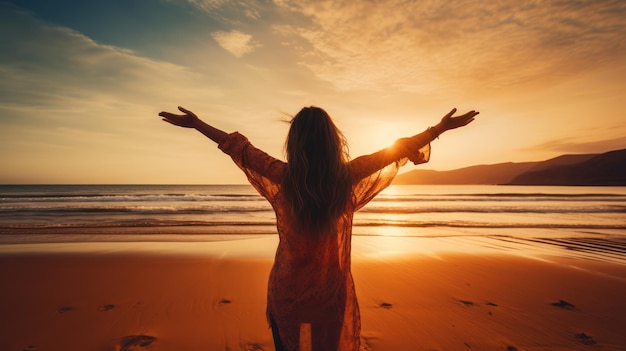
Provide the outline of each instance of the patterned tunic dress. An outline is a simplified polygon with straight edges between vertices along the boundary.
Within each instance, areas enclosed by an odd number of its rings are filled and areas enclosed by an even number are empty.
[[[430,152],[430,139],[424,140],[405,139],[412,141],[403,147],[412,154],[399,157],[397,152],[391,152],[391,147],[369,155],[357,158],[349,162],[353,183],[353,201],[337,222],[332,233],[321,238],[297,231],[289,212],[289,205],[280,188],[287,164],[254,147],[243,135],[236,132],[229,135],[219,144],[219,148],[231,157],[236,164],[244,171],[249,181],[261,195],[267,199],[275,211],[279,238],[274,264],[269,277],[267,303],[267,317],[275,326],[285,349],[295,351],[299,349],[300,328],[303,323],[310,324],[313,351],[358,351],[360,342],[360,316],[351,269],[351,241],[353,214],[392,182],[399,168],[406,163],[409,156],[414,163],[428,162]]]

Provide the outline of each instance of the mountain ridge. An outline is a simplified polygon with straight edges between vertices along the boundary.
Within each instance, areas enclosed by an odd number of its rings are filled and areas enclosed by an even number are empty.
[[[598,154],[566,154],[542,161],[517,163],[511,162],[478,165],[447,171],[425,170],[414,170],[398,175],[392,184],[403,185],[428,184],[433,185],[601,185],[626,186],[626,149],[621,149]]]

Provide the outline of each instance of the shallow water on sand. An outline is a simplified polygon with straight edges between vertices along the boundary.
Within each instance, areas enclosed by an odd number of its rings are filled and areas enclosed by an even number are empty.
[[[355,236],[462,238],[490,238],[504,246],[515,244],[552,247],[622,260],[626,253],[626,187],[547,187],[525,186],[418,186],[396,185],[388,188],[354,216],[354,232]],[[215,241],[276,234],[274,213],[269,205],[250,185],[2,185],[0,189],[0,244],[27,242],[142,241]]]

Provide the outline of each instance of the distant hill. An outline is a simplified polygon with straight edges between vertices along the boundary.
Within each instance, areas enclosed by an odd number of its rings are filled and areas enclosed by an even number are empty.
[[[432,184],[437,185],[476,184],[543,185],[626,185],[626,149],[599,154],[588,154],[564,155],[544,161],[536,162],[512,163],[512,162],[487,165],[478,165],[449,171],[415,170],[398,175],[393,184]]]
[[[509,184],[514,185],[622,185],[626,185],[626,149],[608,152],[598,155],[579,163],[558,165],[550,167],[537,169],[532,169],[515,177]]]

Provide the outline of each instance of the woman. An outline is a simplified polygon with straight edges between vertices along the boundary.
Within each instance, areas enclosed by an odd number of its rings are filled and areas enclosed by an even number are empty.
[[[353,214],[391,183],[399,168],[409,160],[417,164],[427,162],[430,155],[430,142],[445,131],[467,125],[479,113],[472,111],[454,118],[455,108],[436,125],[413,137],[399,139],[393,146],[369,155],[348,160],[346,141],[329,116],[322,108],[304,107],[292,120],[286,143],[287,163],[279,160],[254,147],[244,136],[236,132],[229,134],[203,122],[192,112],[180,107],[181,114],[163,112],[159,114],[165,121],[177,126],[196,129],[219,145],[245,173],[250,182],[271,204],[276,214],[279,242],[268,286],[267,317],[272,329],[276,350],[359,351],[360,335],[360,317],[350,265],[351,238]]]

